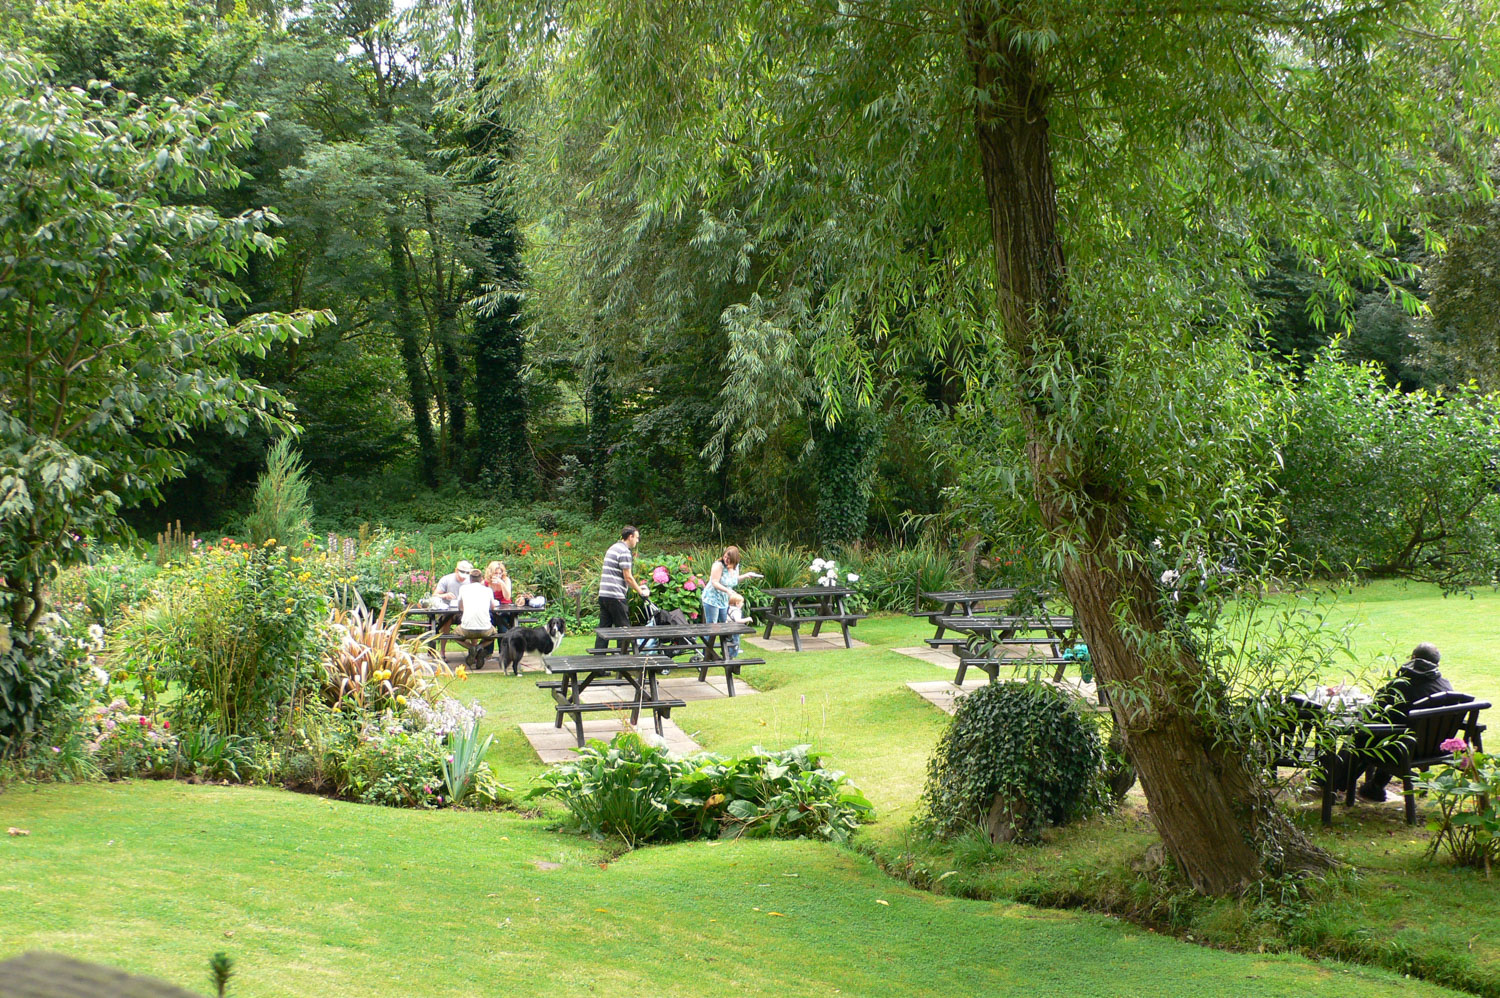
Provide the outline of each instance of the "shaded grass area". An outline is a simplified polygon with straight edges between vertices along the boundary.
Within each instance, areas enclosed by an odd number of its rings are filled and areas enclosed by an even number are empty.
[[[1192,946],[1093,916],[941,897],[895,883],[860,855],[809,842],[700,843],[640,851],[608,864],[590,843],[546,831],[542,823],[487,813],[395,811],[264,789],[137,783],[21,788],[0,797],[0,822],[26,824],[30,837],[0,839],[0,956],[43,947],[202,987],[210,954],[224,949],[237,959],[236,995],[551,994],[945,995],[1066,993],[1078,995],[1434,995],[1446,992],[1374,970],[1273,955],[1243,956]]]

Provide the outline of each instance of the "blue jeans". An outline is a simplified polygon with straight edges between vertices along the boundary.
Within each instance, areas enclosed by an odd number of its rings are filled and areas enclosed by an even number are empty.
[[[704,602],[702,606],[704,624],[728,623],[728,607],[718,607]],[[728,639],[726,646],[726,654],[729,659],[737,658],[740,652],[740,637],[736,635]]]

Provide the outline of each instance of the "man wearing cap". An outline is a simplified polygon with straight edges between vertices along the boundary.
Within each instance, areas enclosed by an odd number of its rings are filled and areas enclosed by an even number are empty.
[[[1452,684],[1439,673],[1440,652],[1434,645],[1424,642],[1415,647],[1409,661],[1402,665],[1393,679],[1375,694],[1375,704],[1379,720],[1390,723],[1401,724],[1406,722],[1409,711],[1420,701],[1436,694],[1453,690]],[[1362,798],[1383,802],[1386,798],[1386,786],[1393,777],[1393,773],[1377,765],[1369,770],[1358,792]]]
[[[433,605],[439,608],[452,606],[455,611],[452,615],[444,615],[438,623],[437,634],[446,633],[458,619],[458,601],[461,588],[469,582],[469,577],[473,570],[473,566],[468,560],[459,560],[453,573],[442,577],[438,582],[433,592]]]

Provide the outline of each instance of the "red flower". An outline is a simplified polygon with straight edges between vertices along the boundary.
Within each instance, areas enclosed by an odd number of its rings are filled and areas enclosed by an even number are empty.
[[[549,541],[543,546],[547,549],[553,548],[556,542],[554,541]]]
[[[164,720],[163,725],[164,730],[170,730],[170,720]]]
[[[552,531],[551,536],[555,538],[556,537],[558,536],[558,532],[556,531]]]
[[[565,541],[564,544],[565,547],[571,547],[571,542]]]

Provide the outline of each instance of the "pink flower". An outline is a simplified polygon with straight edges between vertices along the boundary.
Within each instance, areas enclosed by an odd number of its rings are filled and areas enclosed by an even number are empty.
[[[654,582],[660,585],[668,582],[670,578],[668,571],[664,566],[658,566],[653,570],[652,577]]]
[[[1468,749],[1467,743],[1463,738],[1453,737],[1443,741],[1439,746],[1443,751],[1450,752],[1460,752]]]
[[[694,581],[690,579],[684,585],[684,589],[688,591],[695,591],[697,587]]]

